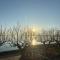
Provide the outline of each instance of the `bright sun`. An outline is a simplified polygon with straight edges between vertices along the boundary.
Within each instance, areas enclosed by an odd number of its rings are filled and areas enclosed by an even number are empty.
[[[35,32],[37,31],[36,28],[32,28],[32,31]]]
[[[41,32],[41,28],[39,28],[34,26],[31,28],[33,33],[34,31],[36,33],[37,32]]]
[[[32,32],[38,32],[38,29],[36,27],[32,27]]]

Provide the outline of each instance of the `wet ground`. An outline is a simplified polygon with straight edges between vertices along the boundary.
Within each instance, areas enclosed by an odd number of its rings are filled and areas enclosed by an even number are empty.
[[[20,59],[20,55],[16,56],[11,56],[0,58],[0,60],[19,60]]]
[[[0,60],[19,60],[21,58],[20,51],[21,50],[16,50],[12,51],[9,51],[0,53]]]
[[[29,47],[25,47],[25,48],[22,53],[22,55],[20,59],[21,60],[60,60],[60,56],[58,52],[57,53],[55,49],[51,47],[47,48],[44,46],[31,46]]]
[[[47,49],[44,46],[30,46],[30,47],[25,47],[24,50],[22,51],[22,54],[19,52],[16,51],[13,53],[13,52],[1,56],[1,54],[0,54],[0,60],[60,60],[60,55],[57,54],[57,53],[55,53],[55,51],[53,49],[52,50],[51,49],[49,49],[50,50],[50,52],[47,51]],[[51,52],[51,53],[50,53]]]

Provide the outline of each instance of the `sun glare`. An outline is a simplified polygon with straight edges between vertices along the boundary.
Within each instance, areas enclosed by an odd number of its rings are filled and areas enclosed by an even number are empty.
[[[39,28],[34,26],[30,29],[32,29],[32,32],[38,33],[36,32],[41,32],[41,28]]]
[[[36,29],[34,28],[31,29],[33,30],[31,31],[36,32]]]
[[[36,45],[36,40],[34,38],[32,41],[32,45]]]

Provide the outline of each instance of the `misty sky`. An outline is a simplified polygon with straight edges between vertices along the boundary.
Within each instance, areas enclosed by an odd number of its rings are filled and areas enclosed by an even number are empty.
[[[0,0],[0,25],[5,25],[5,24],[9,26],[10,24],[10,26],[13,25],[14,25],[18,22],[22,25],[24,26],[29,25],[27,26],[34,25],[35,25],[46,28],[47,27],[51,26],[51,27],[55,26],[53,27],[60,27],[60,0]]]

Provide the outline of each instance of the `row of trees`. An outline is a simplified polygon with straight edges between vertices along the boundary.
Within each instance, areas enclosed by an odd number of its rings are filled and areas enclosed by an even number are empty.
[[[17,36],[21,33],[20,26],[21,25],[18,25],[13,27],[5,28],[1,25],[0,30],[0,41],[4,41],[2,42],[7,41],[9,41],[13,42],[17,40],[18,40],[19,36]]]
[[[54,43],[58,45],[60,44],[60,30],[58,29],[51,29],[47,31],[46,30],[42,31],[42,34],[38,34],[39,39],[37,40],[40,41],[45,45],[46,44],[50,44],[48,45],[53,44],[54,44]]]
[[[30,28],[21,28],[21,27],[18,23],[16,26],[8,28],[3,28],[1,24],[0,31],[0,42],[10,41],[14,43],[17,42],[17,45],[19,41],[20,42],[24,41],[26,44],[26,42],[30,44],[31,44],[32,40],[34,39],[44,44],[46,44],[48,41],[50,45],[52,41],[53,42],[55,43],[56,42],[58,44],[60,44],[60,30],[56,29],[45,30],[40,33],[40,32],[37,33],[32,31]]]

